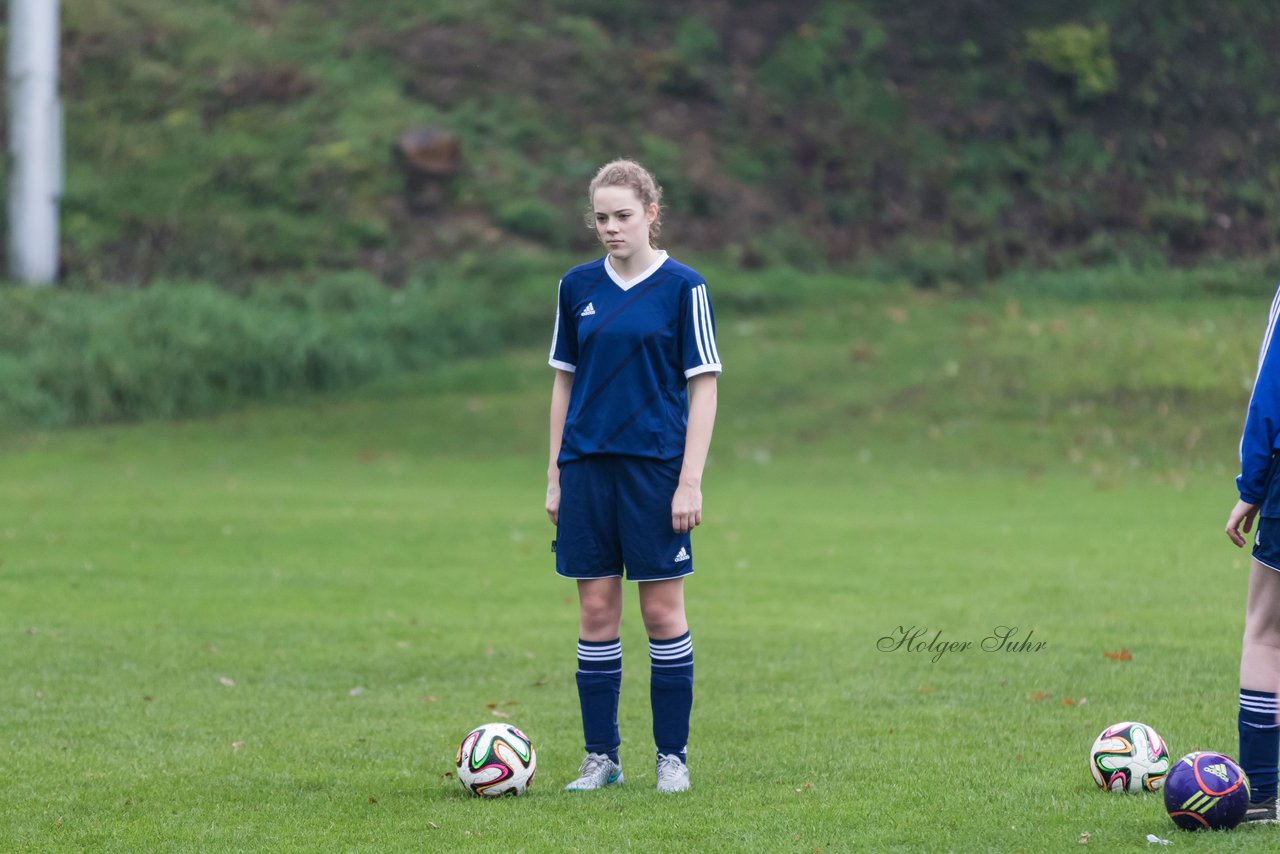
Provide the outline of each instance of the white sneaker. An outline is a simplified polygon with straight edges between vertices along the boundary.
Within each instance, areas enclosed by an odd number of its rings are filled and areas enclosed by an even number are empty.
[[[657,758],[657,791],[665,793],[687,791],[690,787],[688,766],[675,755],[669,754],[659,754]]]
[[[624,780],[621,765],[610,760],[607,755],[596,753],[588,753],[581,765],[578,778],[565,786],[565,791],[582,791],[600,789],[609,785],[622,784]]]

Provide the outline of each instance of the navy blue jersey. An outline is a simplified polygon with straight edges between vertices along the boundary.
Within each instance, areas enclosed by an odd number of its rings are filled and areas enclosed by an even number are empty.
[[[1266,330],[1260,347],[1258,370],[1250,400],[1240,446],[1241,473],[1237,479],[1238,491],[1242,500],[1252,504],[1261,504],[1266,496],[1268,475],[1280,436],[1280,345],[1275,341],[1274,334],[1280,312],[1280,290],[1278,290],[1270,309]]]
[[[605,257],[571,269],[560,281],[556,322],[549,361],[554,368],[575,373],[558,461],[559,465],[593,454],[615,454],[670,461],[683,457],[688,413],[687,380],[697,374],[722,371],[714,333],[714,318],[704,279],[695,271],[662,253],[651,268],[629,283],[621,280]]]

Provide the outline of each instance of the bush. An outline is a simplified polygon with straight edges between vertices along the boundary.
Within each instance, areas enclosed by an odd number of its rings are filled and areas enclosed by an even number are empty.
[[[1076,98],[1081,101],[1091,101],[1115,92],[1119,83],[1115,62],[1110,51],[1110,33],[1107,25],[1101,23],[1091,28],[1076,24],[1066,24],[1044,30],[1034,29],[1027,32],[1028,59],[1072,83]]]
[[[512,234],[528,238],[549,246],[560,247],[564,246],[568,239],[565,226],[560,212],[550,204],[538,198],[527,198],[515,200],[501,204],[496,212],[496,218],[500,226]]]
[[[403,290],[392,290],[365,273],[334,274],[321,279],[265,283],[240,297],[206,284],[164,283],[145,289],[115,289],[97,293],[21,288],[0,288],[0,425],[55,427],[209,413],[248,401],[303,392],[333,390],[406,369],[422,368],[452,354],[489,352],[505,344],[549,333],[554,307],[555,273],[535,281],[516,254],[499,270],[481,259],[415,279]]]
[[[1166,236],[1171,246],[1180,250],[1195,250],[1205,243],[1210,211],[1197,199],[1176,198],[1154,198],[1147,201],[1143,208],[1143,215],[1153,231]]]
[[[985,259],[973,248],[945,238],[913,237],[908,236],[898,240],[886,257],[873,263],[872,272],[878,279],[904,279],[919,288],[932,288],[948,284],[974,285],[986,279]]]

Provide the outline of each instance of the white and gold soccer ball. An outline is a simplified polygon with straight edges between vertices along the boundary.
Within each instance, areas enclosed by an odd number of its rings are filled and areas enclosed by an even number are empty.
[[[468,733],[459,747],[456,760],[456,775],[463,788],[473,795],[483,797],[517,796],[524,793],[534,777],[536,766],[536,755],[532,742],[520,729],[508,724],[495,722],[480,726]]]
[[[1157,791],[1162,787],[1170,767],[1169,752],[1162,738],[1149,726],[1136,722],[1120,722],[1105,728],[1094,742],[1090,754],[1090,766],[1093,778],[1099,787],[1107,791],[1137,793]]]

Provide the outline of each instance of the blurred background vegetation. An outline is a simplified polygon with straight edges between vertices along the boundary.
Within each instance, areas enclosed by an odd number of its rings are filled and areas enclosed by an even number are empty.
[[[1272,50],[1280,41],[1280,5],[1267,2],[1099,0],[960,0],[906,4],[877,0],[701,0],[697,2],[607,3],[596,0],[213,0],[63,0],[63,85],[68,129],[60,295],[32,296],[1,290],[0,374],[27,392],[0,391],[0,422],[67,423],[192,411],[190,404],[140,407],[130,391],[78,392],[80,404],[35,402],[67,369],[56,354],[33,359],[30,348],[58,331],[117,354],[139,327],[75,319],[74,303],[110,301],[117,317],[180,318],[212,311],[232,337],[268,312],[270,329],[242,333],[241,358],[275,358],[278,368],[222,380],[195,397],[208,401],[233,391],[334,382],[482,342],[544,334],[545,287],[567,263],[596,251],[582,218],[585,184],[601,161],[634,156],[652,168],[666,188],[668,242],[681,256],[729,275],[769,270],[830,271],[919,287],[976,288],[1009,274],[1107,267],[1149,277],[1172,266],[1270,263],[1280,241],[1280,80]],[[456,139],[460,167],[423,191],[408,178],[396,143],[417,128]],[[365,329],[406,343],[396,351],[349,335],[352,313],[365,313]],[[103,360],[75,356],[88,387],[103,383]],[[263,355],[253,341],[294,341],[282,356]],[[359,351],[316,365],[350,340]],[[197,346],[173,331],[170,348]],[[118,372],[150,375],[141,363]]]

